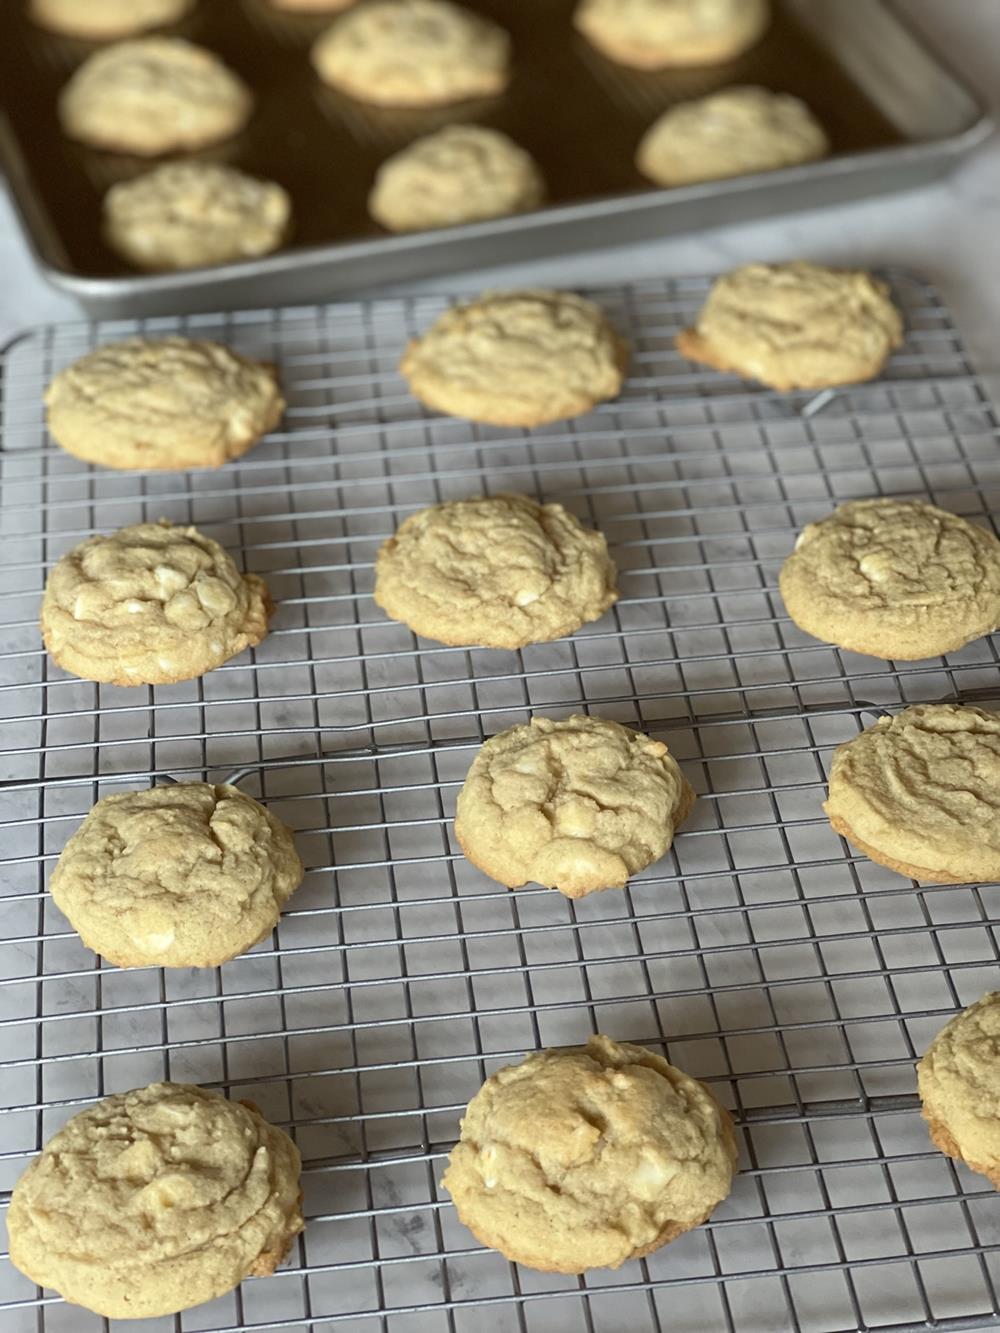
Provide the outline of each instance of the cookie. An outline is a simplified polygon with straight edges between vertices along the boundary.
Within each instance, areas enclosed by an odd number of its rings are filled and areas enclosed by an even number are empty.
[[[1000,800],[1000,714],[954,704],[917,704],[891,717],[885,717],[835,751],[830,773],[828,798],[823,807],[834,829],[875,862],[916,880],[957,884],[1000,880],[1000,825],[995,817]]]
[[[343,10],[353,6],[359,0],[269,0],[272,6],[282,11],[310,14],[328,13]]]
[[[602,1267],[614,1268],[648,1254],[704,1222],[730,1191],[738,1154],[731,1121],[707,1087],[647,1049],[598,1035],[590,1038],[585,1048],[544,1050],[493,1074],[469,1103],[441,1185],[451,1194],[460,1220],[481,1243],[514,1261],[540,1271],[575,1274]]]
[[[805,526],[781,571],[779,585],[788,615],[799,628],[818,639],[848,650],[890,660],[916,660],[944,655],[1000,627],[1000,542],[995,535],[963,518],[926,503],[886,498],[845,503],[823,520]]]
[[[559,721],[538,717],[493,736],[479,749],[457,800],[455,835],[467,859],[492,878],[513,889],[532,881],[557,890],[576,899],[599,890],[624,887],[629,878],[665,855],[696,797],[666,745],[610,720],[577,714]]]
[[[92,536],[62,557],[48,575],[42,603],[41,628],[45,646],[57,664],[82,679],[125,686],[170,683],[196,678],[265,638],[270,607],[266,586],[253,574],[241,575],[221,545],[190,527],[176,527],[163,521],[131,525],[109,535]]]
[[[14,1187],[7,1218],[11,1262],[38,1285],[54,1289],[68,1301],[111,1319],[136,1319],[171,1314],[224,1295],[250,1275],[269,1275],[282,1262],[302,1225],[299,1152],[288,1135],[265,1121],[253,1104],[235,1102],[192,1085],[160,1082],[128,1092],[114,1094],[73,1117],[31,1162]]]
[[[422,336],[409,342],[400,367],[414,396],[434,410],[490,425],[532,427],[582,415],[600,402],[619,395],[627,368],[628,349],[597,305],[574,294],[543,290],[519,290],[506,292],[486,292],[473,302],[448,309]]]
[[[573,19],[576,28],[602,53],[617,62],[644,69],[715,64],[734,59],[759,41],[770,22],[770,0],[581,0]]]
[[[601,615],[616,602],[615,569],[602,534],[585,528],[559,504],[541,505],[525,496],[501,495],[442,503],[411,515],[377,552],[374,597],[376,604],[416,633],[443,644],[513,649],[566,636]]]
[[[174,470],[218,466],[243,454],[279,423],[285,405],[272,366],[244,359],[220,344],[179,337],[154,339],[137,337],[106,345],[72,363],[53,378],[45,394],[48,429],[53,438],[68,454],[105,467]]]
[[[830,149],[826,133],[805,104],[794,97],[751,86],[729,88],[700,99],[679,103],[660,116],[643,136],[635,157],[638,170],[653,182],[670,187],[777,169],[823,158]]]
[[[917,1066],[918,1090],[932,1141],[945,1155],[964,1162],[972,1170],[988,1178],[995,1188],[1000,1190],[1000,992],[989,993],[954,1017],[935,1037]]]
[[[370,0],[338,19],[314,44],[311,60],[324,82],[366,103],[400,106],[432,106],[500,93],[509,80],[510,40],[506,32],[490,20],[445,0]]]
[[[148,37],[115,44],[90,56],[73,75],[59,97],[59,116],[66,135],[94,147],[144,156],[194,150],[227,139],[243,128],[250,116],[254,100],[244,83],[212,52],[179,38]]]
[[[391,232],[408,232],[504,216],[539,207],[544,195],[544,185],[538,168],[528,153],[499,131],[472,125],[452,125],[422,138],[381,164],[369,200],[369,213]]]
[[[30,0],[29,16],[40,26],[57,33],[86,40],[105,41],[130,37],[177,22],[194,8],[196,0]]]
[[[802,261],[775,265],[751,264],[735,270],[716,280],[694,328],[685,329],[675,340],[679,351],[688,359],[759,381],[780,391],[820,388],[862,382],[878,375],[892,351],[903,345],[902,318],[892,302],[887,285],[862,271],[833,269]]]
[[[257,802],[231,786],[186,782],[109,796],[96,803],[63,849],[50,881],[51,897],[87,946],[118,967],[214,967],[249,950],[275,928],[282,907],[303,879],[303,870],[289,830]]]
[[[289,227],[292,203],[281,185],[251,177],[230,167],[205,162],[177,162],[163,165],[132,180],[118,183],[109,190],[103,203],[104,235],[109,245],[133,266],[150,271],[179,270],[252,258],[272,252],[282,244]]]

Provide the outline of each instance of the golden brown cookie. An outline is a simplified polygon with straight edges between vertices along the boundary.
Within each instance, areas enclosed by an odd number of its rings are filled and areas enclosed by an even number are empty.
[[[949,1021],[933,1040],[917,1066],[918,1090],[932,1141],[945,1155],[964,1162],[974,1171],[987,1177],[996,1189],[1000,1189],[1000,992],[989,993]]]
[[[452,125],[419,139],[380,165],[368,202],[372,217],[392,232],[409,232],[504,216],[538,207],[545,192],[540,172],[530,155],[499,131],[473,125]]]
[[[50,31],[86,40],[104,41],[123,39],[174,23],[192,10],[197,0],[29,0],[29,15],[36,23]]]
[[[777,265],[751,264],[735,270],[716,280],[694,328],[685,329],[675,341],[683,356],[721,371],[733,372],[783,391],[799,388],[822,388],[865,381],[878,375],[891,352],[903,344],[902,320],[890,297],[887,285],[862,271],[833,269],[801,261]]]
[[[13,1189],[7,1220],[11,1262],[38,1285],[52,1288],[70,1302],[113,1319],[136,1319],[172,1314],[232,1291],[246,1276],[272,1274],[302,1227],[299,1152],[286,1133],[267,1123],[251,1103],[238,1103],[191,1085],[162,1082],[111,1096],[73,1117],[32,1161]]]
[[[607,888],[623,888],[630,877],[661,858],[671,846],[676,829],[687,816],[696,796],[664,744],[610,720],[577,714],[560,720],[538,717],[493,736],[479,749],[457,800],[454,834],[467,858],[490,877],[513,889],[534,881],[574,899]]]
[[[919,704],[878,722],[838,748],[832,760],[828,798],[823,807],[834,829],[876,862],[911,878],[938,883],[968,883],[1000,879],[1000,714],[953,704]]]
[[[249,950],[275,927],[282,907],[300,883],[304,872],[289,830],[256,801],[231,786],[188,781],[109,796],[96,803],[63,849],[49,883],[52,898],[88,947],[119,967],[214,967]]]
[[[416,633],[446,644],[510,648],[559,638],[600,617],[616,601],[615,572],[603,534],[587,529],[559,504],[542,505],[524,496],[501,495],[438,504],[410,516],[382,546],[376,560],[375,602],[393,618],[406,624]]]
[[[252,113],[253,99],[248,88],[214,53],[180,38],[148,37],[114,44],[91,55],[75,72],[59,97],[59,115],[65,134],[94,147],[147,156],[194,150],[227,139],[243,128]]]
[[[83,679],[125,685],[173,683],[198,677],[265,638],[270,607],[266,586],[256,575],[242,575],[220,545],[191,527],[176,527],[163,521],[131,525],[111,534],[91,537],[63,556],[49,574],[42,603],[41,628],[46,648],[60,666]]]
[[[771,170],[812,161],[825,156],[829,149],[828,137],[809,109],[800,99],[759,87],[747,86],[724,89],[702,98],[679,103],[662,114],[646,132],[639,144],[635,162],[641,173],[657,184],[671,187]]]
[[[780,588],[787,612],[797,627],[817,638],[849,650],[891,660],[918,660],[952,652],[1000,627],[1000,542],[992,533],[956,515],[922,502],[884,498],[844,503],[824,520],[805,526],[780,573]]]
[[[279,422],[285,405],[272,366],[244,359],[220,344],[180,337],[154,338],[138,337],[104,345],[58,372],[45,393],[48,430],[57,443],[73,456],[107,467],[174,470],[218,466],[243,454]]]
[[[461,1221],[482,1242],[511,1260],[541,1271],[575,1274],[602,1267],[617,1268],[627,1260],[642,1257],[704,1222],[730,1191],[738,1153],[730,1119],[707,1088],[646,1048],[594,1035],[585,1048],[545,1050],[492,1075],[468,1105],[442,1184],[451,1194]]]
[[[574,14],[574,24],[599,51],[617,62],[644,69],[715,64],[733,59],[758,42],[770,23],[770,0],[581,0]]]
[[[510,38],[495,22],[447,0],[370,0],[338,18],[313,46],[312,61],[320,77],[328,84],[366,103],[399,106],[432,106],[492,95],[505,89],[509,78]]]
[[[581,415],[620,392],[627,367],[628,349],[597,304],[571,293],[529,289],[504,292],[486,292],[471,303],[450,307],[422,336],[409,342],[400,369],[415,397],[434,410],[480,422],[504,426],[533,427]]]

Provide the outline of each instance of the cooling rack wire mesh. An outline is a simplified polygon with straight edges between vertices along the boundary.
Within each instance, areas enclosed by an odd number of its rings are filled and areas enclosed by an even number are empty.
[[[304,1159],[306,1230],[280,1274],[177,1317],[142,1324],[150,1330],[304,1330],[369,1333],[733,1331],[971,1328],[1000,1322],[1000,1213],[993,1190],[931,1149],[914,1097],[914,1058],[949,1015],[998,983],[999,886],[921,888],[850,853],[820,813],[830,752],[881,709],[932,698],[999,699],[996,643],[984,638],[951,657],[899,668],[810,641],[787,622],[775,590],[777,569],[801,526],[850,496],[917,495],[988,524],[998,507],[998,421],[937,295],[913,275],[891,275],[910,335],[880,382],[811,401],[690,368],[672,351],[672,337],[703,301],[706,281],[657,282],[597,294],[637,351],[624,397],[577,421],[524,434],[423,415],[395,373],[402,344],[446,304],[433,298],[38,330],[19,338],[3,356],[0,545],[3,924],[0,930],[0,1163],[4,1201],[28,1157],[75,1111],[102,1095],[168,1076],[250,1097],[295,1135]],[[489,1072],[537,1047],[583,1042],[592,1030],[647,1044],[708,1083],[736,1117],[743,1153],[735,1190],[709,1224],[640,1262],[574,1279],[519,1269],[472,1241],[437,1184],[464,1105]],[[295,830],[308,875],[271,938],[217,971],[115,970],[86,951],[44,893],[48,871],[71,830],[98,797],[167,776],[221,780],[232,773]],[[667,740],[701,797],[670,855],[619,891],[572,903],[553,891],[501,889],[462,859],[449,827],[457,790],[482,739],[530,716],[583,709],[639,726]],[[434,501],[508,489],[560,501],[607,535],[621,571],[619,606],[571,638],[514,652],[439,647],[386,620],[370,600],[375,549],[409,512]],[[71,679],[44,658],[35,625],[46,568],[86,534],[157,517],[197,524],[268,581],[279,608],[266,642],[198,682],[126,690]],[[93,345],[138,329],[212,335],[279,364],[291,406],[283,429],[240,461],[214,473],[144,475],[93,470],[53,448],[44,431],[40,393],[52,373]],[[0,1324],[6,1333],[88,1333],[106,1322],[39,1292],[3,1259]]]

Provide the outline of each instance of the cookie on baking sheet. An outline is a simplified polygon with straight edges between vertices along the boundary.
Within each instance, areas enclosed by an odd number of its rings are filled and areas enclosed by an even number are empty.
[[[716,64],[733,59],[758,42],[770,23],[770,0],[580,0],[573,19],[575,26],[601,53],[620,63],[645,69]]]
[[[933,1040],[917,1066],[918,1090],[932,1141],[947,1156],[964,1162],[970,1169],[987,1177],[996,1189],[1000,1189],[1000,992],[989,993],[950,1020]]]
[[[442,1183],[452,1196],[460,1220],[481,1242],[513,1261],[541,1271],[574,1274],[642,1257],[704,1222],[730,1191],[738,1155],[731,1120],[707,1087],[644,1047],[596,1035],[582,1048],[543,1050],[492,1075],[468,1104]]]
[[[380,165],[369,200],[369,213],[391,232],[408,232],[510,215],[539,207],[545,192],[540,171],[531,156],[500,131],[473,125],[452,125],[419,139]]]
[[[860,382],[877,376],[891,353],[903,344],[903,323],[885,284],[863,271],[835,269],[801,261],[774,265],[750,264],[716,279],[694,328],[685,329],[675,341],[683,356],[721,371],[733,372],[783,391],[799,388],[820,388]]]
[[[804,102],[792,96],[776,93],[761,87],[731,87],[696,100],[679,103],[660,116],[646,132],[639,144],[635,162],[640,172],[655,183],[671,187],[765,171],[818,160],[830,151],[826,133]]]
[[[302,1227],[299,1151],[286,1133],[267,1122],[252,1103],[236,1102],[189,1084],[160,1082],[108,1097],[71,1118],[32,1161],[13,1188],[7,1219],[11,1262],[35,1283],[56,1290],[65,1300],[112,1319],[135,1319],[171,1314],[227,1294],[248,1275],[268,1276],[281,1263]]]
[[[59,114],[63,129],[71,137],[94,147],[146,156],[193,150],[231,137],[247,123],[253,107],[253,97],[243,81],[212,52],[180,38],[147,37],[116,44],[94,53],[76,70],[59,97]]]
[[[197,0],[30,0],[28,15],[40,26],[57,33],[87,40],[116,40],[133,36],[174,23],[192,10]]]
[[[111,534],[90,537],[61,558],[48,575],[41,610],[41,628],[45,646],[58,665],[82,679],[121,685],[163,684],[196,678],[265,638],[270,608],[266,585],[254,574],[242,575],[221,545],[190,527],[177,527],[163,521],[125,527]]]
[[[308,14],[332,13],[349,8],[356,4],[359,0],[269,0],[270,4],[277,9],[289,12]]]
[[[174,470],[218,466],[243,454],[279,422],[285,406],[273,367],[242,358],[220,344],[180,337],[153,338],[137,337],[102,346],[57,373],[45,393],[48,430],[59,445],[74,456],[105,467]]]
[[[179,270],[252,258],[272,252],[282,243],[290,227],[291,199],[280,185],[251,177],[233,168],[205,162],[172,162],[112,187],[105,197],[103,231],[108,244],[134,267],[150,271]]]
[[[48,886],[55,902],[88,947],[119,967],[214,967],[247,951],[275,928],[282,907],[301,882],[304,871],[288,829],[256,801],[232,786],[187,781],[104,797],[91,809],[60,855]]]
[[[458,797],[454,831],[465,856],[488,876],[513,889],[534,881],[576,899],[598,890],[624,887],[628,879],[661,858],[671,846],[676,829],[687,816],[696,797],[665,744],[610,720],[577,714],[560,720],[538,717],[493,736],[479,749]]]
[[[494,22],[446,0],[371,0],[341,16],[314,44],[311,60],[324,82],[366,103],[401,106],[426,106],[450,103],[500,93],[509,82],[510,40],[508,34]]]
[[[779,585],[786,610],[795,624],[808,634],[839,647],[885,659],[915,660],[944,655],[1000,627],[1000,542],[994,534],[961,517],[923,502],[881,498],[844,503],[825,519],[806,525],[781,570]]]
[[[527,289],[485,293],[471,303],[450,307],[422,336],[410,341],[399,368],[415,397],[434,410],[493,425],[531,427],[578,416],[620,392],[627,367],[628,349],[597,304],[571,293]]]
[[[542,505],[524,496],[501,495],[442,503],[412,514],[377,552],[374,597],[376,604],[416,633],[449,645],[513,648],[563,637],[602,615],[616,601],[615,570],[603,534],[583,527],[561,504]]]
[[[917,704],[891,717],[884,718],[835,750],[830,773],[828,798],[823,807],[834,829],[875,862],[914,879],[938,883],[994,882],[1000,879],[1000,714],[955,704]]]

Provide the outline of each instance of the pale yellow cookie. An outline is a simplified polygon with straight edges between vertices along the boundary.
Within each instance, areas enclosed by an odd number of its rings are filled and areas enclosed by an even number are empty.
[[[646,1048],[597,1035],[583,1048],[545,1050],[493,1074],[469,1103],[441,1185],[451,1193],[460,1221],[485,1245],[534,1270],[574,1274],[642,1257],[704,1222],[730,1191],[738,1154],[731,1121],[707,1087]]]
[[[770,23],[770,0],[580,0],[573,22],[596,48],[612,59],[634,67],[647,69],[714,64],[733,59],[758,42]]]
[[[914,660],[944,655],[1000,627],[1000,543],[994,534],[958,516],[926,503],[885,498],[844,503],[825,519],[805,526],[780,573],[780,590],[789,616],[799,628],[819,639],[841,647],[885,659]]]
[[[834,829],[876,862],[911,878],[938,883],[996,882],[1000,877],[1000,714],[952,704],[919,704],[878,722],[836,750],[831,767],[828,798],[823,807]]]
[[[932,1141],[946,1155],[966,1163],[972,1170],[987,1177],[996,1189],[1000,1189],[1000,992],[989,993],[949,1021],[933,1040],[917,1066],[918,1089]]]
[[[448,309],[422,336],[409,342],[400,369],[415,397],[434,410],[494,425],[532,427],[581,415],[602,401],[616,397],[622,388],[629,351],[597,304],[571,293],[528,289],[505,292],[486,292],[473,302]]]
[[[352,7],[359,0],[269,0],[275,8],[286,11],[307,14],[332,13]]]
[[[799,388],[822,388],[865,381],[878,375],[891,352],[903,344],[902,318],[891,300],[887,285],[862,271],[833,269],[802,261],[776,265],[750,264],[717,279],[694,327],[683,331],[675,340],[682,355],[718,370],[734,372],[783,391]]]
[[[825,156],[829,149],[828,137],[805,103],[796,98],[759,87],[732,87],[699,99],[676,104],[657,119],[641,139],[635,160],[639,171],[655,183],[670,187],[771,170],[812,161]]]
[[[36,1156],[13,1188],[7,1219],[11,1262],[37,1284],[54,1289],[67,1301],[112,1319],[138,1319],[171,1314],[224,1295],[250,1275],[271,1275],[302,1228],[299,1152],[287,1134],[265,1121],[252,1103],[238,1103],[191,1085],[161,1082],[128,1092],[115,1094],[73,1117]]]
[[[558,721],[539,716],[491,737],[478,751],[458,798],[454,833],[467,858],[490,877],[513,889],[534,881],[574,899],[607,888],[623,888],[629,878],[665,855],[696,797],[665,744],[610,720],[578,714]]]
[[[311,60],[321,78],[328,84],[360,100],[381,105],[422,106],[450,103],[499,93],[509,80],[510,40],[506,32],[490,20],[446,0],[370,0],[342,16],[315,43]]]
[[[257,257],[277,249],[290,228],[291,203],[285,189],[272,182],[258,180],[230,167],[204,162],[168,163],[131,180],[118,183],[110,189],[104,200],[104,235],[110,246],[135,267],[152,271],[185,269]]]
[[[87,40],[104,41],[130,37],[174,23],[192,10],[197,0],[30,0],[29,15],[36,23],[50,31]]]
[[[446,644],[508,648],[560,638],[599,618],[616,601],[615,572],[603,534],[587,529],[559,504],[541,505],[525,496],[503,495],[436,504],[409,517],[381,547],[376,560],[375,602],[392,617],[424,636]]]
[[[539,170],[530,155],[499,131],[473,125],[452,125],[420,139],[381,164],[368,202],[371,216],[392,232],[408,232],[498,217],[537,208],[542,201],[545,189]]]
[[[97,803],[64,847],[49,883],[52,898],[88,947],[119,967],[214,967],[245,952],[271,932],[278,920],[281,908],[300,883],[304,872],[289,830],[262,806],[232,786],[185,782],[108,796]]]
[[[248,122],[254,101],[246,85],[212,52],[179,38],[148,37],[114,44],[90,56],[73,75],[59,97],[59,114],[63,129],[71,137],[95,147],[145,156],[193,150],[231,137]]]
[[[270,605],[265,585],[256,575],[241,575],[221,545],[192,528],[161,522],[139,524],[87,539],[61,558],[48,575],[41,610],[41,629],[46,648],[60,666],[83,679],[125,685],[172,683],[200,676],[265,638]]]
[[[156,338],[137,337],[102,346],[56,374],[45,394],[48,430],[57,443],[73,456],[107,467],[176,470],[218,466],[243,454],[279,422],[285,405],[272,367],[240,357],[221,344],[178,337]]]

